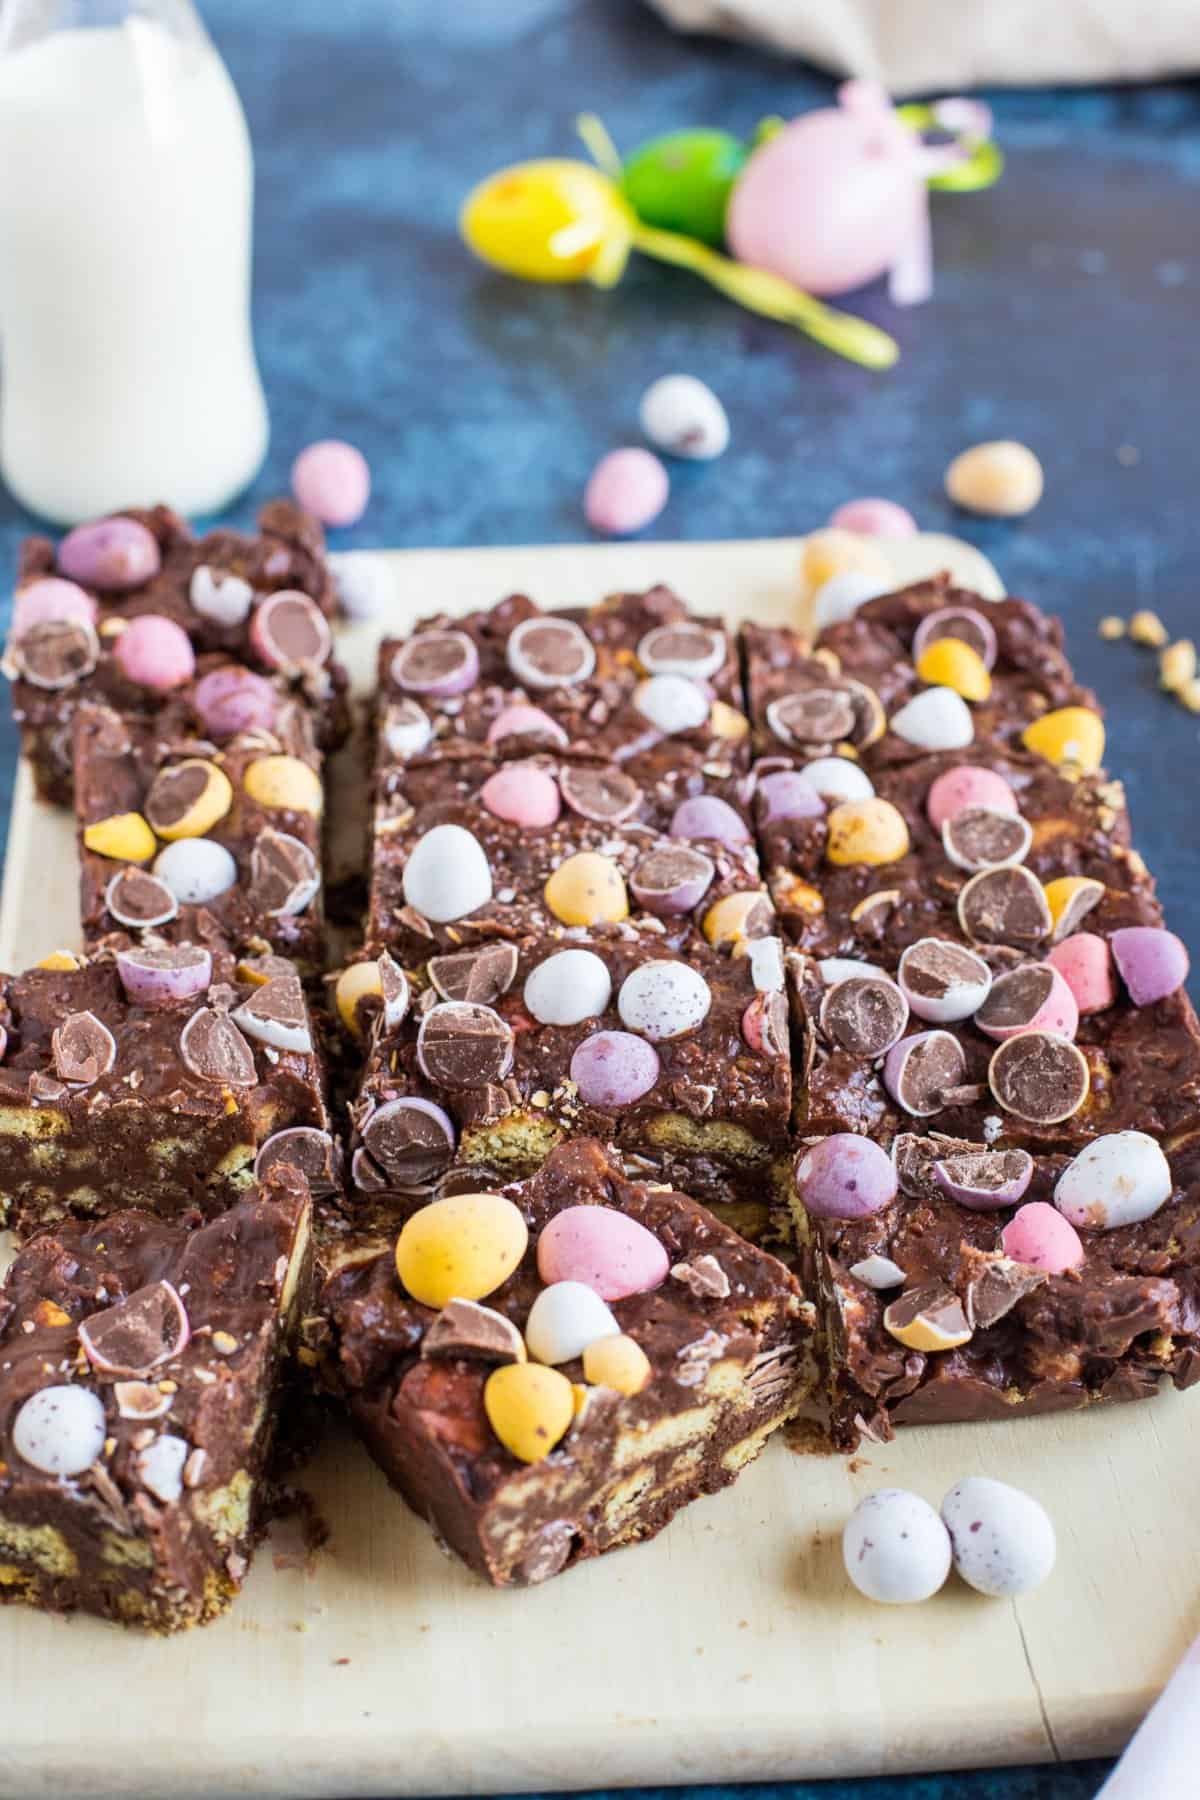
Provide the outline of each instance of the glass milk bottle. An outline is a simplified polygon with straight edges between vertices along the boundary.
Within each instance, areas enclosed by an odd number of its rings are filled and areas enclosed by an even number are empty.
[[[249,327],[252,161],[247,125],[234,86],[189,0],[0,0],[0,469],[16,497],[32,511],[64,525],[120,508],[163,501],[188,514],[218,511],[252,480],[265,454],[268,423]]]

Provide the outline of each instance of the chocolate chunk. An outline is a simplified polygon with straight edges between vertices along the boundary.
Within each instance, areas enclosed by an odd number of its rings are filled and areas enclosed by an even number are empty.
[[[943,1109],[947,1103],[948,1092],[961,1084],[966,1071],[965,1051],[957,1038],[944,1030],[933,1030],[913,1037],[904,1047],[903,1060],[894,1078],[894,1095],[904,1109],[915,1116],[928,1116]]]
[[[195,760],[160,769],[147,794],[143,809],[145,818],[155,832],[165,836],[189,813],[208,788],[211,777],[207,766]]]
[[[57,1074],[64,1082],[85,1086],[93,1084],[112,1069],[116,1060],[116,1044],[112,1033],[93,1013],[86,1011],[70,1015],[52,1033],[52,1051]]]
[[[989,1065],[988,1078],[991,1091],[1001,1106],[1012,1115],[1039,1126],[1058,1124],[1073,1116],[1086,1100],[1090,1084],[1089,1065],[1080,1050],[1067,1039],[1041,1030],[1022,1032],[999,1045]]]
[[[60,690],[72,686],[95,670],[99,660],[99,643],[95,630],[88,622],[80,620],[42,620],[33,625],[12,645],[11,658],[19,674],[36,686],[45,690]]]
[[[264,1142],[257,1155],[254,1167],[255,1178],[261,1182],[267,1170],[278,1164],[287,1163],[300,1170],[307,1180],[310,1191],[314,1196],[337,1192],[334,1140],[329,1132],[310,1126],[287,1127],[275,1133]]]
[[[1053,922],[1042,884],[1027,867],[1019,866],[985,870],[973,876],[963,887],[958,898],[958,917],[964,931],[971,939],[1032,949],[1049,936]]]
[[[637,810],[641,800],[641,788],[632,778],[614,767],[578,767],[569,765],[561,768],[559,775],[559,787],[563,800],[572,811],[584,818],[597,823],[615,823],[628,818]]]
[[[352,1187],[363,1192],[379,1192],[386,1191],[388,1187],[387,1177],[363,1146],[359,1146],[352,1155],[350,1169],[350,1179]]]
[[[715,1256],[704,1253],[672,1266],[670,1271],[671,1277],[682,1284],[697,1298],[726,1298],[731,1290],[728,1276]]]
[[[498,1311],[469,1300],[454,1299],[443,1308],[425,1333],[421,1345],[421,1355],[460,1357],[498,1364],[525,1361],[525,1349],[521,1334],[513,1323]]]
[[[985,1330],[1007,1316],[1023,1297],[1042,1286],[1049,1278],[1048,1273],[1000,1254],[990,1254],[966,1245],[963,1252],[962,1269],[966,1321],[973,1330]]]
[[[185,1066],[200,1079],[237,1086],[253,1086],[258,1081],[255,1060],[250,1045],[225,1011],[208,1005],[198,1010],[184,1026],[180,1039],[180,1053]]]
[[[313,1047],[301,982],[293,970],[286,974],[274,977],[256,988],[238,1008],[234,1016],[238,1026],[252,1037],[275,1048],[309,1055]]]
[[[518,952],[514,944],[496,941],[488,943],[475,950],[450,953],[431,958],[426,967],[432,986],[444,1000],[464,1002],[488,1008],[510,988],[518,967]]]
[[[569,1521],[561,1520],[551,1522],[541,1528],[529,1549],[514,1571],[517,1581],[525,1585],[536,1585],[558,1574],[566,1565],[575,1541],[575,1530]]]
[[[838,982],[825,993],[820,1010],[820,1026],[825,1035],[850,1055],[874,1058],[882,1055],[903,1036],[908,1017],[908,1005],[896,984],[886,977],[854,977]]]
[[[267,827],[259,833],[251,850],[249,899],[267,917],[293,916],[303,911],[315,896],[320,886],[320,869],[313,850],[293,835]]]
[[[849,739],[856,728],[857,717],[854,703],[849,692],[839,687],[826,686],[809,688],[775,699],[767,708],[767,722],[773,733],[784,742],[801,746],[831,745]]]
[[[942,831],[943,843],[949,858],[957,867],[974,872],[1020,862],[1028,852],[1032,841],[1032,830],[1027,821],[1015,814],[983,806],[965,807],[945,821]]]
[[[178,904],[173,893],[165,883],[143,869],[131,866],[119,871],[108,884],[105,895],[105,905],[114,920],[132,930],[165,924],[177,916]]]
[[[390,1183],[403,1191],[417,1191],[432,1184],[451,1162],[455,1145],[453,1126],[447,1114],[436,1103],[414,1096],[387,1101],[375,1108],[359,1126],[364,1147],[371,1160],[372,1168],[360,1172],[358,1151],[350,1171],[357,1185],[366,1188]],[[382,1175],[378,1185],[370,1179],[373,1169]]]
[[[968,1341],[972,1334],[963,1306],[954,1290],[942,1282],[933,1282],[905,1292],[884,1310],[883,1321],[886,1331],[907,1347],[928,1353],[949,1349]]]
[[[105,1374],[142,1378],[183,1351],[192,1333],[182,1298],[170,1282],[160,1280],[139,1288],[115,1305],[91,1315],[79,1328],[80,1340],[91,1363]]]
[[[982,1029],[1008,1033],[1025,1028],[1035,1019],[1050,996],[1055,984],[1055,971],[1048,964],[1024,964],[997,977],[986,1000],[975,1015],[976,1022]]]

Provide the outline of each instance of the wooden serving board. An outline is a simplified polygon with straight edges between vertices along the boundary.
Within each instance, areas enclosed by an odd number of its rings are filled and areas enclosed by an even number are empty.
[[[917,1430],[851,1459],[797,1453],[777,1440],[730,1491],[692,1506],[657,1540],[583,1566],[538,1590],[494,1592],[445,1557],[347,1435],[333,1433],[304,1477],[332,1531],[312,1570],[275,1566],[266,1545],[234,1610],[218,1624],[173,1641],[146,1640],[80,1617],[67,1622],[12,1608],[0,1611],[0,1797],[302,1795],[442,1794],[896,1772],[1110,1753],[1124,1742],[1200,1623],[1196,1496],[1200,1489],[1200,1405],[1172,1392],[1154,1403],[1010,1424]],[[840,1529],[857,1500],[878,1485],[911,1486],[935,1504],[963,1473],[984,1473],[1022,1485],[1048,1505],[1060,1534],[1059,1568],[1042,1590],[1015,1603],[984,1600],[956,1582],[924,1607],[883,1609],[857,1596],[841,1571]],[[797,541],[785,542],[396,553],[394,630],[435,607],[464,610],[519,587],[548,605],[586,602],[609,590],[670,581],[699,608],[772,621],[796,616]],[[69,819],[37,804],[21,770],[0,913],[0,967],[19,968],[77,937],[74,845]],[[991,567],[953,541],[918,539],[895,547],[898,577],[917,576],[952,561],[973,583],[1001,592]],[[380,625],[347,630],[341,646],[360,686],[368,682]]]

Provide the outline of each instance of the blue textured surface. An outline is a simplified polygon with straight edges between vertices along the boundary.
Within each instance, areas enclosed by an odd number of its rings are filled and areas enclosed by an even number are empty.
[[[1200,361],[1195,342],[1200,89],[1189,87],[993,96],[1010,169],[990,196],[934,201],[938,288],[931,306],[898,316],[876,290],[855,303],[898,335],[905,353],[895,372],[870,376],[739,312],[687,276],[636,262],[617,293],[520,287],[473,265],[454,237],[456,208],[473,180],[524,155],[573,152],[572,115],[585,106],[600,112],[623,147],[676,124],[713,123],[748,132],[763,114],[799,112],[829,96],[825,80],[740,47],[675,39],[632,0],[257,0],[213,0],[204,8],[245,100],[258,152],[256,332],[275,425],[269,465],[236,517],[284,486],[291,457],[311,437],[342,434],[361,444],[373,463],[376,494],[367,519],[344,543],[399,545],[542,542],[582,536],[579,496],[592,463],[610,446],[636,439],[636,399],[650,378],[676,368],[702,374],[725,398],[734,445],[717,465],[677,470],[660,536],[694,538],[795,533],[822,523],[834,505],[857,493],[885,493],[907,504],[928,528],[961,530],[994,556],[1011,587],[1065,614],[1076,666],[1110,704],[1110,763],[1127,778],[1139,839],[1179,929],[1199,941],[1200,854],[1192,780],[1199,723],[1157,696],[1152,657],[1098,642],[1096,618],[1153,603],[1177,632],[1196,629],[1195,422],[1200,413]],[[986,527],[956,517],[940,492],[944,465],[965,444],[999,434],[1033,443],[1047,467],[1047,498],[1028,522]],[[1098,1766],[761,1791],[874,1800],[1085,1800],[1100,1783]],[[0,565],[8,567],[28,520],[0,493]],[[0,775],[10,784],[15,746],[7,719],[0,728]]]

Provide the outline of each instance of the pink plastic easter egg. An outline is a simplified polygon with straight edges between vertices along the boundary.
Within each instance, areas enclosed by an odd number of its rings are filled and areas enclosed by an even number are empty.
[[[1058,970],[1073,993],[1081,1016],[1106,1011],[1116,1001],[1116,985],[1112,958],[1107,942],[1096,933],[1080,932],[1069,936],[1051,949],[1046,960]]]
[[[36,624],[51,621],[79,620],[94,625],[98,610],[95,600],[74,582],[54,577],[46,577],[31,584],[15,594],[12,629],[14,638],[19,637]]]
[[[582,1282],[610,1302],[658,1288],[667,1276],[670,1261],[662,1242],[640,1223],[609,1207],[581,1205],[565,1209],[548,1222],[538,1241],[537,1258],[539,1274],[546,1284],[567,1280]]]
[[[668,498],[669,480],[665,467],[655,455],[639,446],[613,450],[597,464],[590,477],[584,495],[585,516],[592,529],[607,535],[629,535],[649,525],[661,512]]]
[[[175,622],[160,614],[146,614],[132,619],[116,639],[113,655],[124,675],[132,682],[159,692],[169,691],[190,680],[195,671],[195,655],[187,633]]]
[[[1061,1274],[1084,1261],[1084,1246],[1074,1226],[1051,1204],[1035,1200],[1021,1206],[1001,1233],[1002,1248],[1007,1257],[1053,1274]]]
[[[860,535],[899,539],[916,535],[918,527],[913,515],[898,503],[880,497],[863,497],[844,503],[832,513],[829,520],[829,527],[850,531]]]
[[[1016,814],[1020,811],[1017,799],[1008,782],[996,772],[977,765],[963,764],[943,772],[931,785],[926,798],[926,807],[930,823],[939,831],[946,820],[967,808],[982,807]]]
[[[810,112],[784,128],[754,152],[733,189],[726,218],[726,236],[732,252],[743,263],[771,271],[813,294],[830,295],[845,293],[879,277],[895,263],[919,224],[922,195],[915,137],[883,110],[860,111],[843,106]]]
[[[371,488],[370,470],[366,459],[355,446],[340,440],[321,440],[306,447],[295,460],[291,474],[292,489],[297,501],[302,508],[328,526],[347,526],[356,523],[366,510]]]
[[[525,828],[539,828],[551,825],[558,819],[561,808],[559,789],[553,777],[546,771],[530,764],[513,763],[503,766],[483,784],[478,797],[486,810],[495,817]]]

